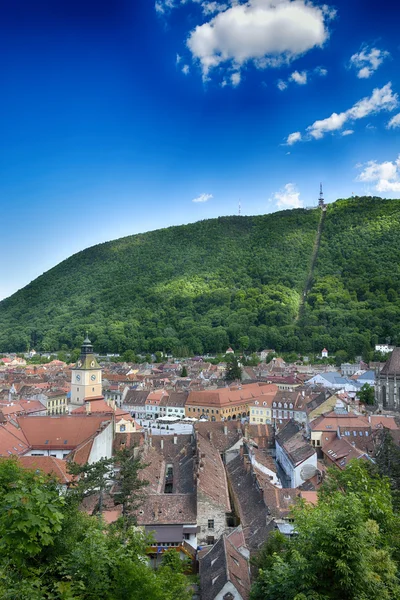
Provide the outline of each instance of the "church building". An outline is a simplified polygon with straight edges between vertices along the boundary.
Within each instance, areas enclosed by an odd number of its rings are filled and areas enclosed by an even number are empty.
[[[382,369],[377,375],[376,380],[376,400],[380,408],[384,410],[391,410],[400,411],[400,347],[396,347]]]
[[[85,401],[102,398],[102,371],[93,352],[93,347],[87,335],[81,347],[81,354],[75,366],[72,370],[71,387],[71,404],[78,406],[84,405]]]

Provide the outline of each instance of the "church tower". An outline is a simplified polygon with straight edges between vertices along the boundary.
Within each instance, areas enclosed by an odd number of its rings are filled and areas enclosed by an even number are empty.
[[[102,370],[93,353],[93,347],[87,334],[81,348],[81,354],[75,366],[72,370],[71,389],[71,405],[83,405],[87,400],[102,397]]]

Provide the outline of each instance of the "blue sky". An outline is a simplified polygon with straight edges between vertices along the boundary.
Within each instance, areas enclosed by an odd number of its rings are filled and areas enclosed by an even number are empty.
[[[191,0],[35,1],[15,0],[1,5],[0,66],[3,84],[0,99],[0,186],[3,259],[0,265],[0,298],[7,296],[68,256],[95,243],[166,226],[237,213],[240,199],[243,214],[261,214],[291,207],[315,205],[321,180],[327,201],[357,193],[400,198],[400,95],[398,23],[400,10],[390,1],[343,0],[330,4],[290,0]]]

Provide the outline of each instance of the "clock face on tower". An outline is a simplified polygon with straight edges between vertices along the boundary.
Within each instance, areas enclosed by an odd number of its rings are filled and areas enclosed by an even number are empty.
[[[96,380],[96,376],[94,375],[95,374],[91,375],[91,380],[94,381]]]
[[[76,376],[76,380],[79,382],[81,378],[79,374],[77,375]]]

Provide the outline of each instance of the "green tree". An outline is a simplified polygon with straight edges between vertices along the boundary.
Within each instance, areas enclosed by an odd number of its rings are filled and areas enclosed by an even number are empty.
[[[242,373],[242,369],[239,365],[238,359],[233,355],[231,356],[233,356],[232,360],[228,363],[227,364],[225,379],[228,382],[232,382],[236,380],[241,380]]]
[[[387,477],[390,483],[394,505],[397,511],[400,512],[400,447],[394,442],[393,437],[389,429],[385,428],[377,432],[375,440],[376,447],[375,454],[375,460],[378,471],[381,475]]]
[[[0,459],[0,596],[2,600],[97,600],[101,598],[107,600],[187,600],[191,597],[185,577],[177,564],[169,561],[156,571],[150,568],[146,556],[146,548],[151,541],[142,533],[129,526],[123,530],[116,526],[107,526],[102,519],[92,517],[78,510],[75,502],[65,500],[54,481],[39,472],[22,469],[15,459]]]
[[[248,336],[246,335],[239,337],[238,343],[239,341],[239,346],[243,353],[249,346],[250,340]]]
[[[39,554],[43,547],[52,545],[54,536],[62,527],[64,499],[59,493],[55,480],[43,474],[38,474],[33,471],[22,469],[14,458],[0,458],[0,558],[7,560],[10,556],[15,564],[20,565],[25,561]]]
[[[391,556],[391,549],[384,545],[378,523],[366,517],[361,500],[353,493],[335,492],[329,496],[321,499],[315,507],[301,505],[294,509],[293,514],[297,536],[289,544],[287,551],[282,555],[274,554],[272,564],[261,570],[251,592],[251,600],[373,600],[377,598],[392,600],[400,598],[400,589],[397,577],[397,567]]]
[[[181,372],[180,376],[182,377],[186,377],[188,376],[187,367],[185,366],[183,366]]]
[[[73,488],[72,492],[77,498],[80,503],[84,498],[94,495],[98,495],[98,502],[92,513],[97,513],[102,514],[103,510],[103,503],[105,491],[110,487],[114,477],[114,459],[102,458],[92,464],[86,463],[82,465],[75,462],[68,462],[68,472],[73,475],[76,476],[77,480]]]
[[[126,350],[122,355],[122,361],[125,362],[131,363],[135,362],[135,352],[132,350]]]
[[[375,393],[374,388],[367,383],[365,383],[357,393],[357,396],[362,403],[369,405],[373,405],[375,402]]]
[[[122,505],[122,517],[125,523],[125,527],[129,524],[135,523],[135,512],[143,500],[143,493],[144,489],[149,483],[140,477],[141,470],[147,465],[142,462],[140,453],[135,447],[124,447],[115,454],[115,471],[116,490],[113,497],[115,505]]]

